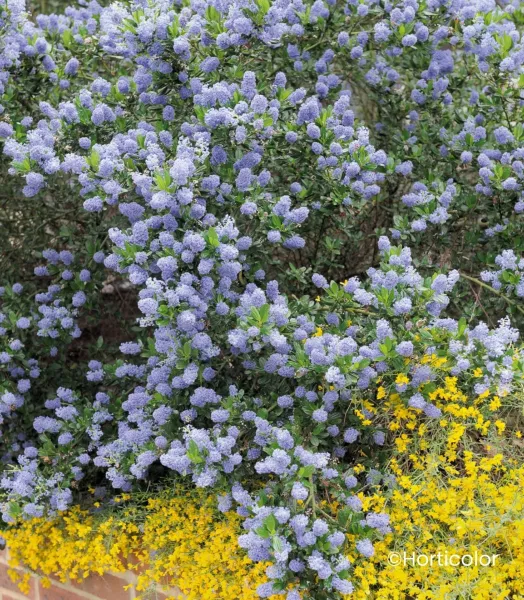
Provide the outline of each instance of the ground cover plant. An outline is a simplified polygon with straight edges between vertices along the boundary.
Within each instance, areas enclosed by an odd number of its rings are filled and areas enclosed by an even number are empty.
[[[17,0],[0,0],[1,277],[0,298],[0,504],[4,533],[16,560],[43,574],[82,578],[89,573],[134,567],[111,551],[111,528],[122,520],[127,553],[145,563],[156,557],[140,585],[146,591],[170,574],[190,598],[254,597],[318,600],[342,598],[519,598],[523,593],[522,434],[524,355],[520,334],[524,327],[524,80],[524,3],[486,0],[375,1],[215,0],[84,2],[46,14]],[[501,555],[501,568],[426,571],[388,564],[388,552],[402,548],[420,552],[481,549]],[[108,552],[85,553],[85,537],[105,538]],[[46,539],[49,555],[35,558],[29,551]],[[191,559],[173,547],[174,539],[185,539]],[[61,542],[71,549],[65,560],[55,554]],[[234,553],[222,549],[237,540]],[[230,558],[213,563],[214,553]]]

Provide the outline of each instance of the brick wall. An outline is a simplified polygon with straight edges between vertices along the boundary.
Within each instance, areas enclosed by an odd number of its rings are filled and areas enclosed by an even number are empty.
[[[51,578],[51,587],[43,587],[40,578],[32,574],[30,581],[30,590],[29,595],[23,594],[18,587],[11,579],[7,571],[13,568],[8,566],[8,549],[0,551],[0,600],[130,600],[134,600],[138,595],[133,585],[127,590],[123,587],[135,583],[136,575],[132,572],[108,574],[101,576],[92,575],[83,582],[78,584],[74,583],[64,584]],[[140,594],[144,600],[165,600],[169,598],[182,598],[180,592],[172,589],[168,592],[162,592],[154,590],[149,590]]]

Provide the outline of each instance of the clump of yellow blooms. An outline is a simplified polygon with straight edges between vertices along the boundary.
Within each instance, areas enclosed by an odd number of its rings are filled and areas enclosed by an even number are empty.
[[[500,600],[524,598],[524,467],[514,468],[503,466],[501,454],[476,460],[470,452],[464,454],[464,473],[448,474],[454,470],[444,457],[428,456],[425,462],[406,476],[394,460],[392,466],[397,472],[399,487],[388,497],[379,493],[370,497],[361,496],[365,510],[379,510],[389,513],[393,532],[374,544],[376,554],[370,559],[360,560],[356,554],[350,558],[357,559],[353,577],[356,590],[351,597],[357,600],[435,599]],[[450,556],[476,555],[477,566],[449,566]],[[421,555],[434,558],[429,565],[415,563]],[[485,566],[479,560],[482,555],[498,555]]]
[[[137,595],[148,596],[153,588],[179,589],[188,600],[215,600],[220,597],[235,600],[257,600],[256,587],[265,581],[265,564],[253,564],[237,546],[236,539],[240,530],[240,517],[233,513],[222,515],[216,511],[214,498],[192,493],[175,497],[162,496],[148,499],[146,504],[125,508],[102,520],[88,511],[73,508],[52,521],[33,519],[5,532],[13,566],[21,565],[42,575],[46,584],[45,576],[53,576],[63,582],[70,580],[80,582],[90,575],[131,570],[137,573]],[[24,593],[28,591],[27,577],[14,570],[10,573]]]
[[[429,393],[430,400],[442,410],[442,418],[430,421],[420,421],[421,413],[406,406],[399,393],[393,391],[388,395],[380,388],[375,401],[388,416],[384,425],[393,433],[395,449],[388,468],[397,478],[398,487],[388,492],[377,487],[374,495],[359,494],[365,511],[387,512],[393,532],[374,544],[374,557],[362,559],[356,552],[348,558],[354,561],[353,580],[355,591],[350,598],[358,600],[520,600],[524,599],[524,471],[522,459],[514,459],[520,448],[511,444],[510,437],[520,439],[520,430],[509,436],[507,423],[495,414],[502,406],[501,398],[486,392],[477,396],[465,395],[458,387],[456,378],[445,377],[442,385]],[[477,564],[453,566],[449,564],[450,556],[471,555]],[[409,382],[407,375],[399,374],[396,384]],[[483,554],[492,558],[484,567],[479,559]],[[428,357],[433,367],[441,367],[433,357]],[[349,535],[350,549],[357,538]]]
[[[258,599],[255,587],[266,580],[264,573],[266,565],[252,562],[238,547],[237,539],[240,529],[240,517],[234,513],[229,513],[225,516],[218,516],[214,497],[208,497],[198,504],[193,497],[172,499],[167,503],[162,499],[150,499],[148,504],[149,518],[145,521],[141,543],[144,549],[140,558],[147,564],[150,552],[157,553],[149,568],[139,575],[137,589],[144,592],[153,583],[168,579],[183,592],[188,600],[213,600],[219,598],[227,598],[242,600]]]

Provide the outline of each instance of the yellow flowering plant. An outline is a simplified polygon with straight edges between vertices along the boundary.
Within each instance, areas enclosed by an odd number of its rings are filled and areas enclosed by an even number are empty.
[[[253,564],[235,544],[240,528],[240,517],[234,513],[221,514],[217,511],[213,497],[198,494],[179,493],[176,497],[165,492],[139,501],[126,495],[119,498],[116,507],[98,514],[76,507],[50,521],[40,518],[22,522],[4,532],[9,545],[11,565],[22,566],[41,575],[45,586],[51,576],[63,582],[72,581],[80,583],[89,576],[129,570],[136,573],[136,590],[139,597],[147,597],[151,589],[163,589],[167,594],[172,587],[181,591],[188,600],[210,600],[227,597],[233,600],[256,600],[256,585],[265,581],[263,564]],[[20,571],[12,570],[11,575],[19,584],[23,593],[28,591],[27,580]],[[46,553],[38,551],[45,546]]]

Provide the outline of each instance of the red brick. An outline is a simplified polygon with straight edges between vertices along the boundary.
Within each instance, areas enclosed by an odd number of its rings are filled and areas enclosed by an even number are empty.
[[[31,577],[30,584],[30,592],[28,596],[22,593],[20,589],[16,583],[12,581],[8,574],[9,566],[0,563],[0,588],[3,593],[11,591],[29,598],[33,598],[35,595],[35,577]]]
[[[163,600],[176,598],[182,600],[183,596],[179,589],[171,587],[163,587],[159,584],[156,588],[154,596],[155,600]]]
[[[174,589],[171,593],[165,592],[156,592],[155,599],[156,600],[171,600],[174,598],[178,598],[182,599],[183,597],[179,591],[175,590]]]
[[[39,596],[40,600],[86,600],[85,596],[80,596],[71,588],[66,589],[52,584],[50,587],[44,588],[40,582],[39,585]]]
[[[130,591],[123,588],[128,585],[127,581],[119,577],[112,575],[106,574],[102,576],[91,575],[80,583],[72,583],[70,588],[80,590],[89,593],[103,600],[130,600]]]
[[[129,567],[131,572],[138,574],[143,573],[147,569],[149,565],[142,561],[138,559],[135,555],[131,554],[123,561]]]

